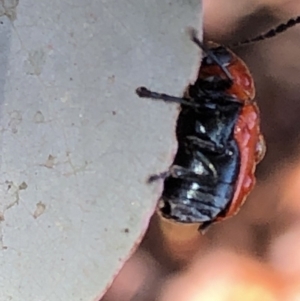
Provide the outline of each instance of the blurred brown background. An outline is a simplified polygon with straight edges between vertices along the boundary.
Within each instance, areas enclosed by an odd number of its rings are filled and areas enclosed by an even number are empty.
[[[272,39],[233,50],[248,64],[256,84],[258,102],[261,110],[262,128],[267,144],[267,155],[257,169],[258,182],[256,188],[238,214],[233,218],[212,227],[205,236],[199,235],[194,226],[181,226],[167,223],[154,216],[147,233],[140,247],[126,264],[103,299],[103,301],[135,301],[139,300],[186,301],[282,300],[300,300],[300,142],[300,24],[288,31]],[[206,40],[211,40],[227,45],[252,37],[300,14],[300,1],[268,0],[204,0],[204,36]]]

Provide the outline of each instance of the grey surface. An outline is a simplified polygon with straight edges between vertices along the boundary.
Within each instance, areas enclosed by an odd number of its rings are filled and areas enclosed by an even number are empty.
[[[162,183],[148,185],[144,183],[149,174],[166,170],[170,164],[176,147],[174,132],[178,106],[138,98],[134,92],[136,86],[145,85],[155,90],[180,95],[188,82],[199,58],[197,49],[188,39],[184,31],[187,25],[198,26],[198,1],[170,0],[145,1],[135,0],[124,1],[32,0],[13,1],[1,0],[0,5],[0,80],[1,124],[0,235],[1,240],[0,261],[1,268],[0,285],[0,300],[63,301],[95,300],[102,294],[146,228],[162,188]]]

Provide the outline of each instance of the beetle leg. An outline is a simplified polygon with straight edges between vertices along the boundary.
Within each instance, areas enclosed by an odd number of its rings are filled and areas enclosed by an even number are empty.
[[[161,93],[159,93],[151,91],[144,87],[140,87],[136,89],[136,92],[139,97],[145,98],[149,98],[158,100],[162,100],[166,102],[172,102],[187,106],[194,107],[199,107],[199,105],[189,100],[189,99],[177,97]]]
[[[187,136],[186,139],[194,145],[195,145],[208,150],[212,152],[218,152],[220,151],[220,147],[217,146],[213,141],[205,140],[202,139],[198,137],[194,136]]]
[[[200,41],[197,35],[199,35],[198,34],[195,28],[190,27],[187,29],[187,33],[189,34],[191,40],[209,57],[217,64],[226,76],[231,83],[232,83],[233,79],[232,76],[228,70],[222,63],[219,59],[218,56],[215,55],[213,51],[212,51],[205,45]]]
[[[182,167],[177,165],[172,165],[169,171],[171,177],[172,176],[174,178],[186,178],[195,177],[195,173],[189,169],[187,168]]]
[[[172,165],[168,171],[155,175],[150,176],[148,180],[148,183],[151,183],[157,180],[162,179],[164,180],[166,178],[170,176],[171,176],[175,178],[184,178],[188,176],[191,172],[190,170],[180,166],[176,165]]]
[[[159,174],[153,175],[152,175],[148,178],[147,183],[151,183],[158,180],[162,179],[164,180],[166,178],[170,175],[170,171],[165,171],[167,172],[163,172]]]
[[[203,163],[203,168],[198,173],[194,170],[189,169],[181,166],[176,165],[172,165],[168,171],[155,175],[150,176],[146,182],[151,183],[160,179],[165,179],[170,176],[174,178],[188,179],[196,179],[198,180],[200,176],[207,175],[207,173],[213,176],[214,179],[217,179],[217,172],[213,165],[211,163],[205,156],[201,154],[202,155],[199,154],[202,165]]]
[[[208,222],[204,222],[198,227],[198,231],[201,232],[202,235],[204,235],[213,223],[215,221],[206,221]]]
[[[206,169],[204,170],[206,171],[212,176],[214,180],[216,180],[218,179],[218,175],[217,171],[214,166],[208,158],[203,154],[199,151],[194,151],[194,154],[200,161]]]
[[[213,152],[218,152],[219,150],[215,144],[215,143],[211,141],[207,141],[197,137],[191,136],[187,136],[187,140],[192,143],[190,144],[187,143],[186,147],[190,149],[191,152],[193,152],[193,155],[199,159],[200,161],[213,177],[215,180],[218,177],[217,172],[214,166],[208,158],[199,150],[194,148],[194,146],[199,146],[203,148],[207,149]]]

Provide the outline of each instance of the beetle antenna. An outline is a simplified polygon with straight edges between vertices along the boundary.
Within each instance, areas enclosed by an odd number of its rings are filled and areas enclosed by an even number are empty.
[[[223,66],[219,59],[215,56],[213,52],[202,43],[199,39],[197,35],[197,32],[195,28],[190,27],[187,29],[187,33],[189,34],[191,40],[196,44],[197,44],[200,49],[217,64],[222,70],[226,76],[230,81],[233,81],[233,79],[227,68]]]
[[[271,38],[283,32],[296,25],[300,23],[300,16],[297,16],[297,17],[289,19],[286,23],[282,23],[276,27],[268,31],[253,38],[247,39],[241,42],[240,42],[233,44],[230,46],[228,47],[238,47],[242,46],[256,42],[261,41],[266,39]]]

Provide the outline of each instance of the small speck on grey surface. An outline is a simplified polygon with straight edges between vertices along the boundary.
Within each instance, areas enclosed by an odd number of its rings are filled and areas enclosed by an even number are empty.
[[[26,182],[22,182],[19,186],[19,190],[23,190],[27,189],[28,186]]]
[[[45,211],[46,209],[46,205],[41,202],[38,202],[36,205],[35,212],[34,210],[33,216],[35,219],[42,215]]]
[[[178,109],[176,105],[138,98],[134,90],[143,84],[154,90],[180,95],[189,81],[193,69],[199,60],[198,51],[184,33],[187,26],[199,26],[197,6],[183,5],[182,0],[172,1],[172,10],[168,1],[105,1],[79,0],[53,1],[16,0],[12,1],[0,1],[1,41],[0,63],[1,163],[0,196],[0,211],[3,215],[0,230],[0,261],[2,272],[0,283],[0,300],[22,301],[27,300],[67,301],[96,300],[101,297],[145,231],[162,190],[162,182],[148,185],[144,182],[151,174],[166,170],[172,161],[176,145],[175,128]]]

